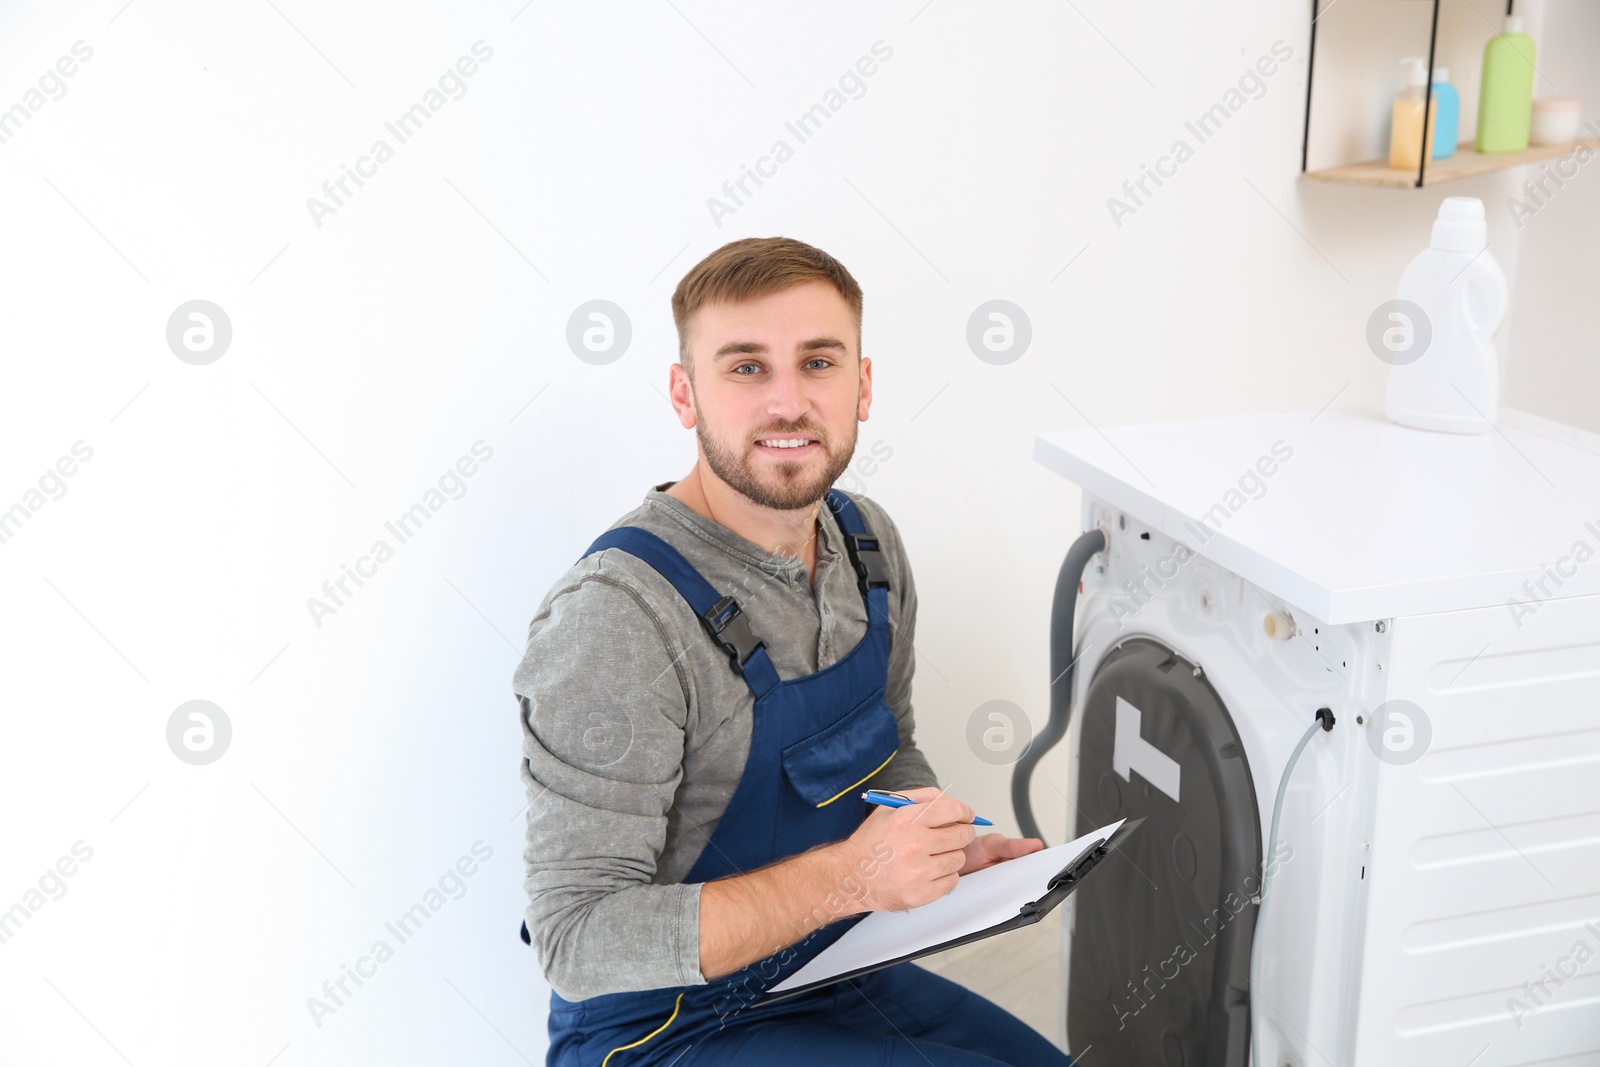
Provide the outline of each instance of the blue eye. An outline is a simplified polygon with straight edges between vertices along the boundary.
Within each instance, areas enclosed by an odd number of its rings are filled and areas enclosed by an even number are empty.
[[[739,376],[752,376],[763,371],[762,365],[752,362],[747,362],[730,367],[730,373]],[[827,370],[836,365],[833,360],[827,357],[815,357],[805,363],[806,368],[812,370]]]

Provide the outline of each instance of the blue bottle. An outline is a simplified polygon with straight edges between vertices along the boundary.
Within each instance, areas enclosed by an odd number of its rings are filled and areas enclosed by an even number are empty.
[[[1457,90],[1448,83],[1448,69],[1443,67],[1434,67],[1432,91],[1435,123],[1432,158],[1442,159],[1451,157],[1456,151],[1459,128],[1460,100]]]

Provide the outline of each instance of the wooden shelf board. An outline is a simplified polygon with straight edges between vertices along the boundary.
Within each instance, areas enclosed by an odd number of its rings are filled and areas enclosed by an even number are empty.
[[[1600,149],[1600,141],[1580,138],[1568,145],[1530,146],[1525,152],[1504,154],[1480,154],[1474,151],[1471,142],[1463,142],[1452,157],[1441,160],[1430,160],[1424,176],[1424,186],[1476,176],[1516,166],[1559,158],[1586,146],[1592,150]],[[1393,188],[1413,188],[1416,182],[1416,168],[1398,169],[1389,167],[1386,159],[1302,172],[1302,177],[1324,182]]]

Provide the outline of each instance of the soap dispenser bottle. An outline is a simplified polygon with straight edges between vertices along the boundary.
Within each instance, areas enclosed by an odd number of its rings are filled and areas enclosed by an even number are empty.
[[[1505,17],[1504,32],[1490,39],[1485,47],[1484,53],[1475,144],[1477,152],[1489,154],[1522,152],[1528,148],[1535,69],[1535,46],[1532,37],[1522,33],[1521,17],[1509,15]]]
[[[1390,168],[1417,170],[1421,164],[1423,153],[1431,154],[1434,141],[1435,107],[1428,107],[1425,133],[1423,120],[1428,78],[1427,64],[1422,57],[1406,57],[1400,61],[1407,69],[1407,84],[1393,103],[1389,160]]]
[[[1432,153],[1434,159],[1450,158],[1456,152],[1459,133],[1460,100],[1458,91],[1449,82],[1448,70],[1444,67],[1434,67],[1431,89],[1436,113],[1435,136]]]
[[[1473,197],[1444,198],[1432,231],[1430,246],[1415,258],[1401,276],[1398,292],[1399,306],[1391,315],[1416,349],[1408,360],[1396,359],[1390,369],[1385,403],[1387,417],[1399,424],[1439,432],[1480,433],[1491,429],[1498,415],[1498,362],[1491,338],[1504,315],[1508,286],[1499,265],[1486,249],[1487,231],[1483,201]]]

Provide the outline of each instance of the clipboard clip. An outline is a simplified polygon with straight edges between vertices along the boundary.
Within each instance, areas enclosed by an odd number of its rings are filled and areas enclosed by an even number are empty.
[[[1030,917],[1046,912],[1050,909],[1043,903],[1050,897],[1057,894],[1064,896],[1071,892],[1080,880],[1108,854],[1107,839],[1101,838],[1093,842],[1049,880],[1046,893],[1042,898],[1023,904],[1019,910],[1022,915]]]
[[[1024,905],[1020,910],[1023,915],[1030,917],[1046,912],[1063,898],[1071,893],[1088,873],[1108,855],[1114,845],[1118,845],[1143,822],[1143,817],[1126,822],[1117,832],[1106,838],[1096,839],[1048,881],[1046,895]],[[1052,897],[1059,898],[1045,904]]]
[[[1060,887],[1072,888],[1108,854],[1107,839],[1102,838],[1091,844],[1047,883],[1047,890],[1052,891]]]

